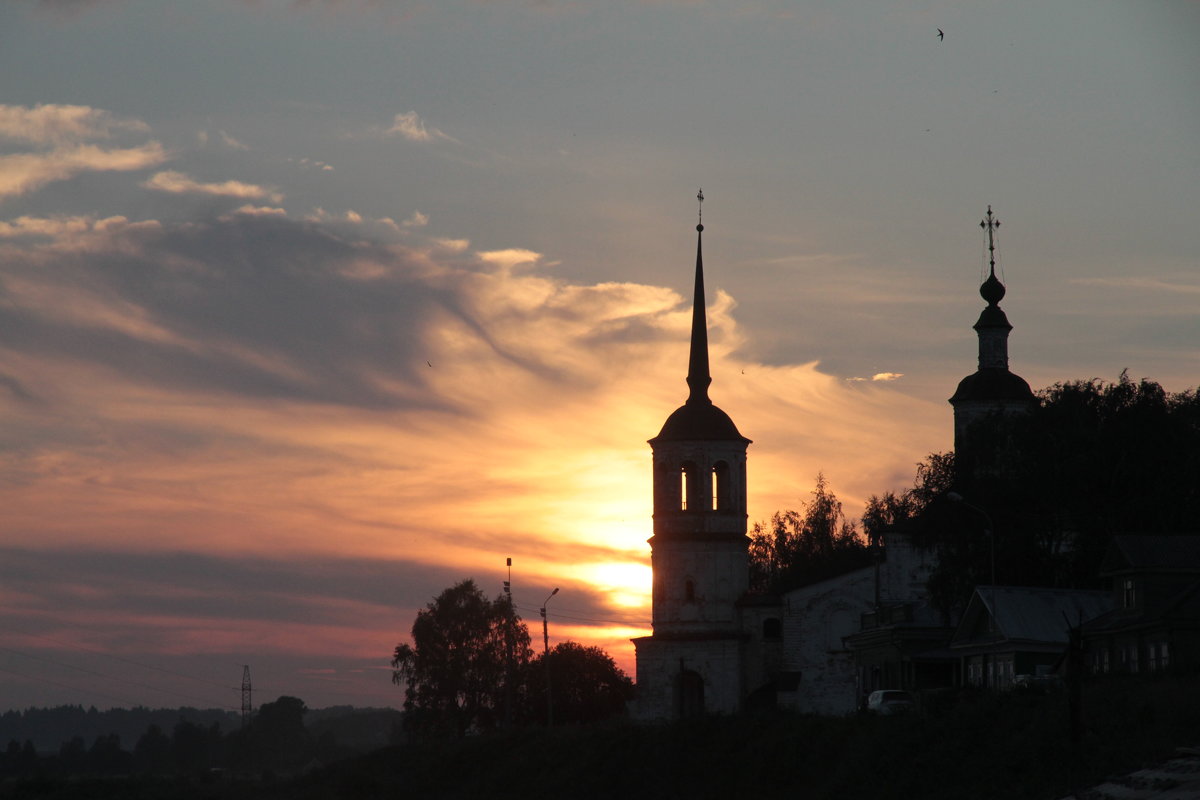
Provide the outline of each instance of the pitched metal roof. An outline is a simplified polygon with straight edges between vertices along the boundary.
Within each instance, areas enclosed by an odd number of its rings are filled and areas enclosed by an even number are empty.
[[[1092,619],[1112,609],[1113,599],[1111,592],[1029,587],[979,586],[976,590],[967,612],[954,637],[954,642],[963,642],[969,639],[974,623],[982,613],[995,619],[996,627],[1003,638],[1028,642],[1051,643],[1066,643],[1068,638],[1068,626]]]

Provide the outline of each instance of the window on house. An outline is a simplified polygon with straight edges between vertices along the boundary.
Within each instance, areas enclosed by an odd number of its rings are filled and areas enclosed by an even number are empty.
[[[1134,579],[1128,578],[1123,581],[1123,608],[1130,609],[1136,607],[1136,585]]]
[[[768,618],[763,621],[762,632],[763,638],[769,640],[777,640],[782,638],[782,627],[781,620],[777,618]]]
[[[1165,670],[1168,665],[1168,648],[1166,642],[1158,642],[1149,644],[1147,649],[1148,657],[1148,667],[1150,671]]]
[[[1122,647],[1121,652],[1122,670],[1132,673],[1138,672],[1138,652],[1136,643]]]
[[[695,602],[695,588],[694,581],[690,578],[685,581],[684,594],[685,603],[686,602],[690,603]]]

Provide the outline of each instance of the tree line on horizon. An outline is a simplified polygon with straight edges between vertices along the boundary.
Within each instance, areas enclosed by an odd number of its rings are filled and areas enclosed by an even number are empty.
[[[393,741],[401,714],[393,709],[342,709],[344,713],[325,714],[315,725],[304,724],[309,710],[299,698],[280,696],[276,701],[262,704],[244,727],[235,713],[218,710],[178,709],[174,710],[118,709],[102,712],[77,706],[5,712],[0,719],[10,739],[0,755],[0,778],[23,779],[42,777],[151,775],[166,776],[204,775],[217,772],[292,772],[314,762],[328,763]],[[128,729],[131,718],[153,719],[127,750],[117,729]],[[56,751],[35,744],[35,738],[44,743],[56,731],[76,731],[62,739]],[[389,730],[383,742],[364,743],[364,729],[375,735],[381,726]],[[27,737],[12,736],[23,722]],[[163,721],[174,715],[174,724]]]

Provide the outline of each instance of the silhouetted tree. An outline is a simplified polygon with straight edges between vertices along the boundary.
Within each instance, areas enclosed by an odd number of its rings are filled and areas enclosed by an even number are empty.
[[[89,750],[87,760],[89,774],[108,775],[126,774],[130,772],[133,764],[133,758],[131,754],[122,749],[119,735],[114,733],[98,736]]]
[[[0,779],[29,777],[35,774],[42,765],[31,740],[26,739],[23,747],[21,742],[16,739],[11,739],[2,755],[0,755]]]
[[[556,724],[575,724],[592,723],[624,714],[626,704],[633,696],[633,682],[603,649],[593,646],[584,646],[572,640],[555,645],[548,654],[538,654],[526,667],[521,717],[523,721],[545,724],[548,712],[545,692],[547,659],[549,664],[554,720]]]
[[[394,683],[405,685],[405,724],[410,730],[424,734],[448,734],[460,736],[473,729],[487,730],[496,726],[503,717],[506,682],[518,675],[531,656],[529,632],[506,597],[489,600],[470,578],[442,592],[418,614],[412,628],[412,646],[404,642],[396,647],[392,661]],[[514,668],[506,669],[510,657]]]
[[[82,774],[86,769],[87,746],[83,738],[78,735],[61,744],[59,751],[57,766],[59,771],[66,774]]]
[[[166,736],[158,725],[151,724],[138,740],[134,748],[134,765],[139,771],[155,773],[164,773],[170,771],[171,759],[171,739]]]
[[[260,768],[275,769],[286,769],[300,766],[312,758],[314,750],[313,739],[305,727],[303,719],[308,710],[304,702],[298,698],[282,695],[275,701],[261,705],[248,728],[232,736],[231,746],[241,751],[241,764],[248,759],[250,765]]]
[[[945,472],[929,461],[926,468],[941,478],[924,482],[937,491],[918,508],[906,509],[903,502],[922,482],[893,502],[878,497],[867,513],[894,524],[910,510],[925,543],[938,549],[938,564],[929,581],[930,595],[951,619],[975,585],[991,582],[993,536],[996,580],[1000,584],[1099,588],[1099,563],[1113,534],[1200,532],[1200,397],[1195,390],[1171,394],[1151,380],[1132,381],[1124,372],[1114,384],[1096,380],[1060,383],[1038,392],[1039,404],[1024,415],[993,414],[976,422],[967,432],[971,457],[951,470],[954,491],[967,502],[954,503],[945,498]]]
[[[19,759],[17,763],[17,774],[26,776],[31,775],[37,772],[41,765],[41,761],[31,739],[25,739],[21,747]]]
[[[856,523],[845,519],[841,502],[829,488],[823,474],[818,474],[815,488],[803,514],[793,511],[776,512],[772,517],[770,527],[757,522],[750,537],[750,583],[752,591],[782,591],[829,578],[871,564],[870,551],[858,533]]]
[[[952,488],[955,478],[955,454],[951,452],[929,454],[917,467],[913,487],[903,490],[899,494],[889,491],[880,496],[872,495],[868,501],[862,517],[863,529],[871,543],[877,544],[879,534],[886,528],[902,525],[924,513],[934,501]]]
[[[176,770],[181,773],[197,773],[208,769],[215,765],[215,759],[221,739],[219,728],[215,725],[208,729],[200,725],[184,720],[176,724],[173,730],[171,745],[171,751]]]

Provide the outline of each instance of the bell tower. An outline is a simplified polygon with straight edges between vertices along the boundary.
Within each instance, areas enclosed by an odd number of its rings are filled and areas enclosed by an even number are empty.
[[[978,339],[978,371],[961,380],[954,395],[949,399],[954,415],[954,448],[960,477],[977,476],[982,461],[994,461],[996,454],[977,452],[979,448],[973,446],[972,427],[992,414],[1025,413],[1037,403],[1027,381],[1009,370],[1008,339],[1012,326],[999,304],[1006,294],[1006,287],[995,275],[995,234],[1000,225],[988,205],[986,219],[980,221],[980,227],[986,230],[989,256],[989,274],[978,291],[987,304],[974,326]]]
[[[702,253],[703,222],[697,224],[697,249],[686,402],[669,416],[657,436],[650,440],[653,464],[653,535],[649,541],[653,568],[652,635],[633,640],[637,651],[638,716],[648,719],[671,719],[709,712],[730,713],[738,710],[743,695],[741,662],[742,638],[737,603],[748,588],[746,457],[750,440],[742,436],[728,415],[713,404],[707,393],[710,382]]]

